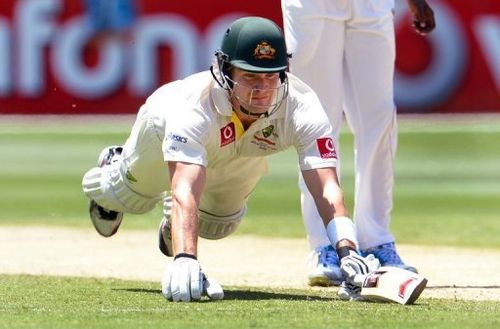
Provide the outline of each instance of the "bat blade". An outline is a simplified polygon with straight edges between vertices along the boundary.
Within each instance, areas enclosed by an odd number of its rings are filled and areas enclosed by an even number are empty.
[[[366,277],[361,290],[361,296],[368,300],[375,301],[390,301],[405,305],[413,304],[418,298],[425,288],[427,284],[427,279],[420,275],[410,271],[396,267],[384,266],[372,272]]]

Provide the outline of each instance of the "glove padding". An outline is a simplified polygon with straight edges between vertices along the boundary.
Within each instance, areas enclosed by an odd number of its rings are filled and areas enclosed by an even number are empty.
[[[352,250],[349,255],[341,259],[341,263],[340,268],[344,276],[346,281],[354,286],[361,287],[367,275],[371,272],[377,270],[380,266],[380,262],[375,256],[371,254],[365,257],[363,257]]]
[[[179,301],[188,302],[194,300],[200,300],[202,295],[205,294],[211,299],[218,300],[223,299],[224,295],[222,287],[214,280],[208,279],[201,269],[198,261],[195,259],[184,257],[179,257],[168,267],[162,280],[162,293],[166,299],[175,302]]]

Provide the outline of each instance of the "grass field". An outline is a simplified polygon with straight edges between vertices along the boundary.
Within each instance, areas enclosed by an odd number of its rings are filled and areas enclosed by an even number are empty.
[[[114,280],[6,275],[0,275],[0,328],[144,328],[148,327],[191,328],[495,328],[500,326],[500,301],[465,301],[449,299],[419,299],[417,306],[407,307],[393,304],[347,303],[339,301],[331,290],[277,290],[242,287],[226,287],[226,299],[220,302],[183,304],[166,303],[160,293],[158,283]],[[500,127],[497,122],[466,123],[401,120],[396,168],[396,180],[392,228],[399,242],[405,244],[500,248],[500,147]],[[130,119],[112,124],[106,120],[89,125],[86,119],[53,123],[49,120],[31,123],[0,120],[0,225],[35,225],[89,227],[87,200],[80,190],[81,175],[95,163],[98,153],[104,146],[124,142],[130,127]],[[251,234],[282,237],[304,237],[298,201],[296,157],[292,150],[271,158],[271,174],[263,180],[250,200],[248,216],[236,234]],[[343,181],[347,203],[353,208],[352,137],[345,131],[341,138],[343,157]],[[157,228],[161,209],[143,216],[126,216],[122,230]]]
[[[166,303],[156,283],[113,280],[18,276],[0,276],[0,328],[10,329],[25,328],[49,329],[82,328],[204,328],[208,329],[263,328],[388,328],[434,328],[451,329],[462,328],[487,329],[498,328],[500,324],[500,302],[478,302],[428,299],[422,300],[416,305],[405,307],[397,304],[357,303],[342,302],[327,290],[293,290],[228,287],[223,301],[209,302],[205,299],[198,303]]]
[[[500,212],[500,127],[494,122],[476,124],[440,122],[406,122],[401,119],[396,167],[396,179],[392,228],[400,243],[500,248],[500,222],[497,217]],[[32,224],[88,227],[87,200],[81,191],[80,183],[83,173],[94,164],[99,151],[107,145],[124,142],[130,127],[130,120],[111,126],[109,122],[89,124],[75,120],[57,124],[46,122],[39,124],[1,124],[0,137],[1,160],[0,183],[0,224],[26,225]],[[265,177],[251,198],[247,217],[236,234],[253,234],[286,237],[304,237],[304,231],[300,215],[295,152],[290,151],[271,157],[271,174]],[[344,131],[341,138],[341,148],[343,156],[343,183],[347,202],[352,210],[353,199],[352,142],[351,135]],[[161,212],[159,208],[147,215],[128,216],[122,228],[156,228]]]

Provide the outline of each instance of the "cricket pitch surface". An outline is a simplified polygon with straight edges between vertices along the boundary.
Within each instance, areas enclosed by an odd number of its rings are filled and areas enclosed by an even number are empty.
[[[100,237],[93,229],[77,229],[33,226],[25,227],[3,226],[0,230],[0,273],[5,274],[56,275],[155,281],[159,283],[165,268],[172,260],[162,255],[157,246],[157,230],[138,231],[124,230],[109,238]],[[240,236],[236,235],[217,241],[200,239],[198,257],[206,274],[215,279],[224,286],[239,286],[310,289],[326,289],[334,294],[337,288],[311,288],[307,286],[307,275],[309,268],[306,261],[309,254],[306,239],[269,238],[257,236]],[[443,298],[466,300],[500,300],[500,250],[490,249],[471,249],[451,247],[422,246],[398,244],[398,251],[406,262],[418,268],[420,273],[428,279],[428,285],[421,297]]]

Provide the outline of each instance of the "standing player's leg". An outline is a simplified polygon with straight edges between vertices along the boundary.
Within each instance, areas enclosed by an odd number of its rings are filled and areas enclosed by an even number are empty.
[[[338,139],[342,121],[342,96],[343,92],[342,77],[344,30],[344,24],[342,20],[346,14],[342,11],[346,8],[331,8],[333,12],[327,19],[326,14],[318,1],[318,7],[315,1],[304,2],[301,6],[295,6],[295,1],[283,0],[282,4],[284,23],[284,30],[288,48],[292,55],[290,70],[313,89],[317,94],[325,110],[334,129],[337,154],[339,154],[339,146]],[[338,257],[327,236],[325,228],[316,209],[314,201],[303,181],[299,174],[299,186],[301,190],[301,203],[302,215],[310,247],[315,258],[315,266],[309,274],[309,284],[326,286],[340,283],[342,279]],[[331,6],[335,7],[335,2],[331,2]],[[336,172],[340,172],[339,167]]]
[[[346,98],[346,117],[355,137],[355,207],[353,216],[357,230],[360,249],[366,253],[373,253],[380,261],[382,265],[393,265],[415,270],[405,265],[397,253],[394,244],[394,238],[390,231],[394,169],[394,162],[397,140],[396,111],[393,99],[393,79],[395,55],[394,29],[391,2],[387,1],[386,8],[377,8],[376,13],[371,6],[356,8],[355,20],[351,21],[347,29],[345,50],[346,54],[345,86]]]

